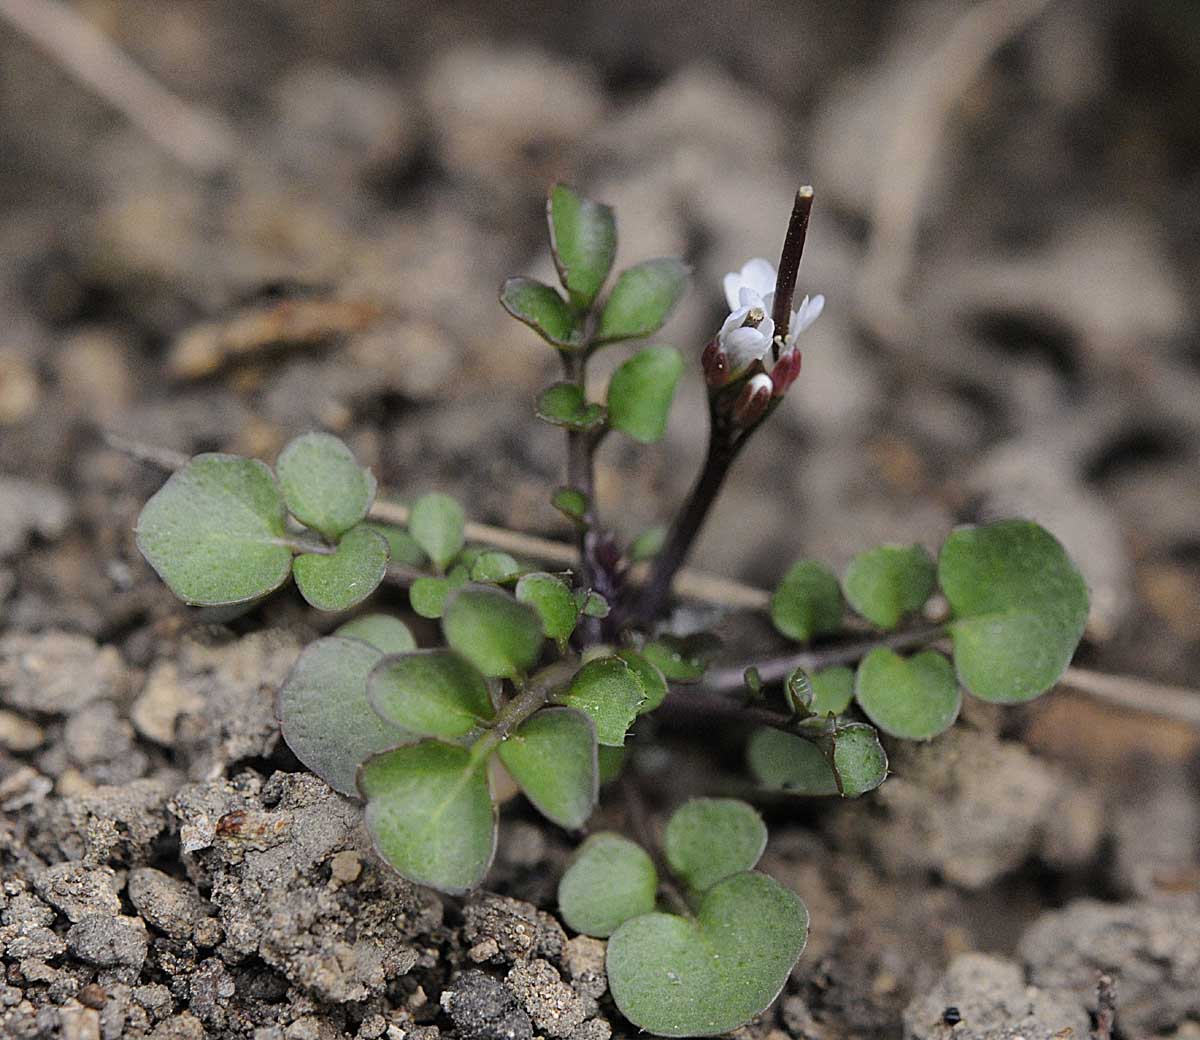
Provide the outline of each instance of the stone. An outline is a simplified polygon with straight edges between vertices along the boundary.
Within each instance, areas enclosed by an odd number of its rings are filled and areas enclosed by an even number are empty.
[[[5,710],[0,710],[0,747],[15,753],[26,753],[40,747],[45,739],[45,733],[37,724],[15,713]]]
[[[203,697],[180,682],[177,668],[172,661],[159,662],[151,671],[141,693],[133,704],[130,717],[135,727],[143,736],[164,746],[172,746],[175,739],[176,720],[182,715],[198,712],[205,706]]]
[[[127,884],[130,901],[145,920],[156,929],[175,939],[186,939],[191,937],[200,923],[208,916],[210,907],[192,885],[176,879],[154,868],[144,867],[131,870]]]
[[[117,915],[122,905],[119,896],[120,884],[115,873],[110,867],[90,865],[80,862],[69,861],[49,866],[35,877],[34,883],[39,896],[74,923],[89,915],[98,914]]]
[[[903,1013],[905,1040],[942,1040],[951,1035],[957,1040],[1061,1040],[1065,1036],[1084,1038],[1089,1034],[1090,1022],[1082,1003],[1067,989],[1040,989],[1026,984],[1020,965],[992,955],[971,953],[958,956],[950,964],[945,975],[928,992],[913,999]]]
[[[140,970],[146,958],[149,942],[145,925],[140,919],[112,914],[94,913],[81,917],[67,932],[67,943],[73,955],[91,964],[101,967],[125,966]]]
[[[0,638],[0,700],[16,709],[45,714],[71,714],[93,701],[118,696],[127,686],[127,673],[119,654],[112,646],[101,647],[88,637],[72,633],[51,631],[37,634],[11,633]]]
[[[525,963],[519,963],[509,972],[506,982],[539,1031],[550,1037],[568,1037],[587,1018],[587,1010],[581,998],[567,983],[563,982],[556,969],[547,960],[535,959]]]
[[[1041,915],[1022,936],[1017,950],[1028,966],[1030,981],[1039,986],[1069,989],[1080,1003],[1094,1009],[1096,976],[1101,971],[1117,978],[1118,1027],[1123,1035],[1144,1036],[1170,1031],[1188,1019],[1200,1018],[1200,895],[1194,892],[1113,905],[1089,899],[1075,900],[1062,909]]]
[[[509,963],[529,959],[535,956],[559,957],[566,939],[565,934],[555,918],[522,901],[485,892],[474,895],[464,908],[464,938],[475,946],[492,939],[498,948],[494,958]]]
[[[443,1009],[450,1017],[463,1040],[531,1040],[533,1033],[532,1022],[527,1012],[520,1007],[513,991],[497,979],[479,970],[469,970],[458,975],[441,995],[440,1002]]]

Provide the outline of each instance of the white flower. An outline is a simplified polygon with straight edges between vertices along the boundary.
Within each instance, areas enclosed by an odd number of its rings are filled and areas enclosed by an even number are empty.
[[[726,298],[731,310],[718,335],[720,346],[727,359],[730,378],[735,377],[767,353],[774,337],[774,322],[770,316],[776,281],[775,268],[767,260],[756,258],[747,262],[740,271],[726,274],[723,281]]]
[[[741,307],[755,305],[770,313],[777,280],[776,268],[768,261],[761,258],[755,258],[746,262],[739,272],[731,272],[726,274],[723,280],[723,285],[728,305],[731,311],[736,311]],[[742,290],[749,290],[754,295],[744,300],[742,294]]]
[[[768,260],[755,258],[746,262],[739,272],[731,272],[724,275],[723,286],[727,302],[731,310],[718,335],[719,348],[724,355],[727,367],[722,379],[734,379],[760,359],[766,360],[775,335],[775,325],[771,316],[777,279],[776,269]],[[821,314],[825,301],[822,294],[813,297],[805,296],[798,309],[791,314],[788,331],[781,353],[793,348],[799,335],[812,325]]]
[[[819,294],[813,297],[805,296],[798,309],[791,314],[788,331],[784,344],[785,349],[794,345],[799,335],[811,326],[817,319],[823,311],[825,300],[823,295]]]

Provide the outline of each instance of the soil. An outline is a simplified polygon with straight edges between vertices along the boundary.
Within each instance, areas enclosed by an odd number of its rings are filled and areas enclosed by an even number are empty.
[[[764,2],[741,10],[674,2],[315,5],[292,0],[90,0],[75,7],[167,87],[229,122],[238,144],[214,174],[184,166],[15,31],[0,37],[0,645],[0,1036],[67,1040],[603,1039],[634,1034],[607,996],[601,941],[571,935],[554,916],[556,881],[575,843],[514,799],[503,810],[500,853],[483,892],[446,900],[400,880],[370,853],[358,806],[304,771],[280,739],[272,699],[301,646],[338,624],[287,590],[239,618],[181,608],[135,551],[132,522],[163,474],[106,445],[104,430],[169,451],[225,450],[271,458],[290,437],[317,426],[338,433],[399,497],[435,488],[461,496],[475,519],[566,539],[546,494],[563,466],[559,433],[532,421],[531,399],[557,372],[551,353],[498,308],[495,287],[509,273],[551,277],[540,220],[544,183],[562,176],[618,208],[621,263],[682,252],[696,268],[696,287],[662,335],[697,355],[723,316],[719,277],[752,255],[775,255],[797,183],[818,189],[800,290],[827,294],[826,315],[806,334],[804,375],[741,462],[695,553],[703,568],[767,586],[800,554],[841,565],[878,541],[938,543],[954,523],[1007,513],[1033,516],[1056,532],[1084,567],[1095,603],[1079,664],[1194,687],[1200,653],[1200,338],[1197,180],[1200,23],[1187,3],[1052,4],[1004,43],[956,98],[930,155],[898,308],[880,305],[879,179],[927,65],[964,12],[961,4]],[[930,745],[891,748],[894,775],[875,796],[840,804],[754,795],[772,830],[763,868],[802,894],[814,919],[810,944],[779,1001],[739,1039],[1079,1037],[1092,1028],[1099,971],[1117,977],[1116,1037],[1200,1037],[1200,732],[1061,690],[1024,709],[967,708],[957,728]],[[624,538],[667,518],[696,471],[705,430],[698,365],[686,376],[662,447],[607,443],[599,461],[598,496]],[[628,764],[657,829],[688,795],[745,790],[742,728],[674,718],[640,723]],[[780,649],[761,618],[720,617],[729,661]],[[627,829],[626,804],[606,790],[595,825]],[[377,602],[408,617],[403,594],[384,589]]]

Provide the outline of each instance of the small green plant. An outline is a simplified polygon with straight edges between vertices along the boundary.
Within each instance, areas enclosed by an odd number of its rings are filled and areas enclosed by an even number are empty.
[[[390,577],[407,587],[413,613],[440,622],[443,645],[421,649],[400,618],[361,614],[304,649],[278,695],[283,736],[300,761],[340,793],[364,800],[366,822],[380,855],[407,879],[448,892],[465,892],[484,881],[498,841],[495,773],[503,768],[541,815],[571,832],[584,828],[605,782],[619,775],[628,732],[669,697],[681,705],[714,706],[749,725],[748,766],[760,785],[807,795],[861,796],[884,783],[889,768],[881,737],[928,741],[955,723],[964,693],[1007,704],[1037,697],[1059,680],[1083,635],[1089,596],[1077,570],[1054,537],[1030,521],[1014,520],[954,530],[934,560],[921,546],[880,546],[859,554],[840,578],[816,560],[797,560],[782,576],[768,607],[779,635],[802,646],[797,655],[713,671],[713,638],[663,627],[672,585],[735,459],[787,394],[800,373],[799,337],[824,308],[820,295],[791,308],[813,195],[798,193],[778,270],[756,259],[724,279],[729,316],[699,357],[708,392],[710,435],[704,466],[674,522],[623,543],[602,518],[592,479],[594,453],[613,430],[645,445],[661,439],[685,359],[673,346],[645,345],[617,366],[602,402],[588,394],[587,365],[596,350],[657,334],[685,290],[690,270],[677,258],[647,260],[619,273],[605,297],[617,246],[613,212],[558,184],[547,200],[550,243],[563,291],[520,276],[503,283],[500,303],[560,353],[564,377],[537,396],[536,416],[566,432],[567,479],[550,500],[574,525],[578,562],[562,573],[484,545],[468,544],[466,511],[439,492],[416,498],[403,525],[372,518],[376,482],[337,437],[311,432],[289,443],[274,465],[220,453],[196,456],[174,474],[142,510],[136,535],[142,553],[179,598],[197,606],[251,605],[293,578],[301,595],[319,611],[348,612]],[[595,834],[583,844],[559,886],[561,913],[574,929],[609,939],[607,965],[613,999],[632,1023],[663,1036],[700,1036],[732,1030],[771,1004],[803,949],[809,921],[799,897],[753,869],[766,844],[766,829],[750,805],[703,798],[680,807],[666,827],[662,871],[643,848],[619,834]],[[923,620],[939,592],[948,620]],[[704,683],[708,694],[671,692],[682,683]]]

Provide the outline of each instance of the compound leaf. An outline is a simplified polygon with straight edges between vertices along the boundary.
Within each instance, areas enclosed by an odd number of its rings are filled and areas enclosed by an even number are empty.
[[[646,643],[641,650],[642,655],[656,667],[668,681],[682,683],[697,682],[704,676],[710,661],[719,649],[719,641],[709,633],[696,633],[685,637],[663,634],[654,641]]]
[[[934,590],[937,570],[927,550],[917,543],[911,546],[880,546],[856,555],[851,561],[844,575],[843,587],[847,601],[856,612],[882,629],[892,629],[906,616],[920,610]]]
[[[934,650],[923,651],[906,659],[884,646],[870,651],[859,665],[856,682],[856,696],[859,706],[875,726],[891,736],[911,740],[927,740],[945,731],[956,720],[961,704],[961,693],[952,666],[945,656]]]
[[[888,767],[887,756],[873,727],[860,723],[851,723],[838,728],[834,738],[833,767],[839,782],[840,792],[843,797],[857,797],[879,786],[886,779]]]
[[[405,879],[449,893],[462,893],[475,887],[483,880],[494,856],[496,833],[496,811],[488,788],[486,762],[471,756],[467,749],[434,741],[426,741],[384,752],[367,760],[359,770],[358,783],[361,794],[367,801],[365,820],[378,853]]]
[[[837,579],[826,567],[812,560],[800,560],[787,571],[771,598],[770,611],[773,623],[780,633],[794,640],[805,642],[815,637],[835,631],[841,626],[843,607],[842,595]]]
[[[668,691],[667,683],[662,671],[643,654],[630,648],[618,652],[617,656],[624,661],[634,671],[641,682],[645,694],[645,698],[638,710],[638,715],[647,714],[661,705]]]
[[[313,606],[321,610],[332,611],[346,610],[361,602],[375,590],[386,574],[388,559],[388,544],[380,534],[363,525],[352,529],[345,534],[331,555],[305,553],[295,559],[294,568],[296,584],[304,598]]]
[[[550,707],[538,711],[520,726],[499,746],[498,753],[501,761],[535,808],[558,826],[573,830],[583,826],[597,802],[599,784],[596,733],[592,719],[580,711],[561,707]]]
[[[550,424],[571,430],[583,432],[599,428],[605,421],[606,415],[605,410],[601,405],[587,401],[583,390],[579,385],[569,382],[558,382],[544,389],[539,395],[536,410],[537,417]]]
[[[568,519],[578,525],[584,522],[590,509],[590,502],[588,496],[582,491],[576,488],[563,486],[555,489],[551,497],[551,504]]]
[[[631,1022],[650,1033],[666,1037],[695,1037],[722,1034],[742,1025],[769,1006],[781,990],[806,943],[809,917],[803,903],[795,894],[762,873],[746,872],[727,877],[705,892],[694,920],[663,913],[649,913],[624,922],[609,939],[606,960],[610,989],[616,1005]]]
[[[959,528],[950,534],[941,550],[937,576],[952,610],[951,632],[955,667],[960,681],[972,694],[991,702],[1010,703],[1031,700],[1055,684],[1068,666],[1084,632],[1088,614],[1088,592],[1082,576],[1059,542],[1048,531],[1029,521],[1009,520],[983,526]]]
[[[409,533],[440,572],[462,551],[465,542],[465,513],[462,507],[453,497],[440,493],[429,493],[418,499],[412,507],[409,517]]]
[[[384,720],[371,708],[367,693],[368,675],[384,656],[381,650],[358,639],[331,636],[312,642],[301,654],[278,693],[276,707],[283,738],[301,762],[341,794],[356,795],[355,775],[359,764],[370,756],[414,738],[409,732]]]
[[[577,624],[580,612],[572,589],[560,577],[544,572],[532,572],[522,576],[518,582],[515,590],[516,598],[521,602],[531,605],[538,613],[541,619],[543,634],[562,645],[570,638]]]
[[[362,640],[386,654],[394,654],[416,649],[416,642],[409,628],[399,619],[381,613],[374,613],[361,616],[343,624],[335,631],[334,635]]]
[[[423,617],[430,619],[441,618],[450,594],[465,585],[470,580],[467,568],[457,564],[446,576],[441,578],[427,577],[417,578],[409,588],[409,601],[414,612]]]
[[[424,568],[429,562],[429,558],[407,530],[395,524],[371,521],[365,521],[364,525],[382,535],[388,543],[391,561],[412,568]]]
[[[839,715],[845,712],[854,696],[855,673],[847,666],[833,666],[809,675],[813,697],[808,709],[816,715],[823,716],[830,714]]]
[[[652,346],[641,351],[621,364],[614,373],[609,384],[607,400],[610,425],[638,442],[648,444],[660,440],[666,431],[670,408],[683,367],[683,356],[674,347]]]
[[[664,852],[671,870],[694,891],[703,892],[725,877],[752,869],[757,863],[766,847],[767,829],[757,811],[745,802],[726,798],[699,798],[688,801],[671,816],[664,834]]]
[[[577,310],[586,310],[591,305],[611,270],[616,250],[616,228],[612,208],[585,198],[566,185],[559,183],[552,187],[548,197],[547,210],[551,248],[560,278]]]
[[[284,498],[268,466],[257,460],[216,453],[197,455],[171,477],[143,508],[135,530],[138,548],[175,595],[188,604],[209,606],[242,603],[257,599],[283,585],[292,569],[292,553],[286,542]]]
[[[527,277],[511,277],[504,282],[500,291],[500,303],[510,314],[533,329],[545,340],[560,349],[573,350],[578,344],[578,331],[574,316],[566,301],[551,287]]]
[[[375,497],[376,481],[369,469],[359,466],[349,448],[338,438],[327,433],[311,432],[294,439],[283,449],[276,462],[276,470],[288,509],[302,524],[335,540],[364,519]]]
[[[562,703],[582,711],[591,717],[595,724],[599,743],[608,746],[623,746],[626,732],[636,717],[640,707],[646,699],[646,692],[638,675],[621,657],[609,656],[595,659],[584,664],[574,676],[566,690],[559,698]]]
[[[653,860],[642,847],[614,832],[600,832],[591,836],[580,846],[558,885],[558,901],[563,920],[576,932],[607,939],[624,921],[654,911],[658,880]]]
[[[509,581],[519,575],[521,566],[517,560],[509,554],[501,551],[489,550],[479,554],[471,564],[470,573],[472,581],[497,583]]]
[[[473,666],[453,651],[434,648],[385,657],[371,674],[368,684],[368,694],[372,707],[384,719],[422,736],[452,740],[466,736],[483,721],[492,718],[494,714],[486,681]]]
[[[762,727],[751,735],[747,750],[748,764],[757,781],[766,788],[793,791],[798,794],[812,796],[838,795],[837,781],[829,760],[817,745],[796,735],[769,727]]]
[[[603,309],[594,342],[599,343],[646,336],[658,331],[666,321],[686,289],[690,273],[688,265],[678,258],[660,258],[646,261],[621,272]]]
[[[515,679],[527,672],[537,661],[540,656],[544,639],[541,619],[537,611],[495,586],[467,585],[453,593],[446,606],[442,619],[442,629],[447,643],[486,676]]]

